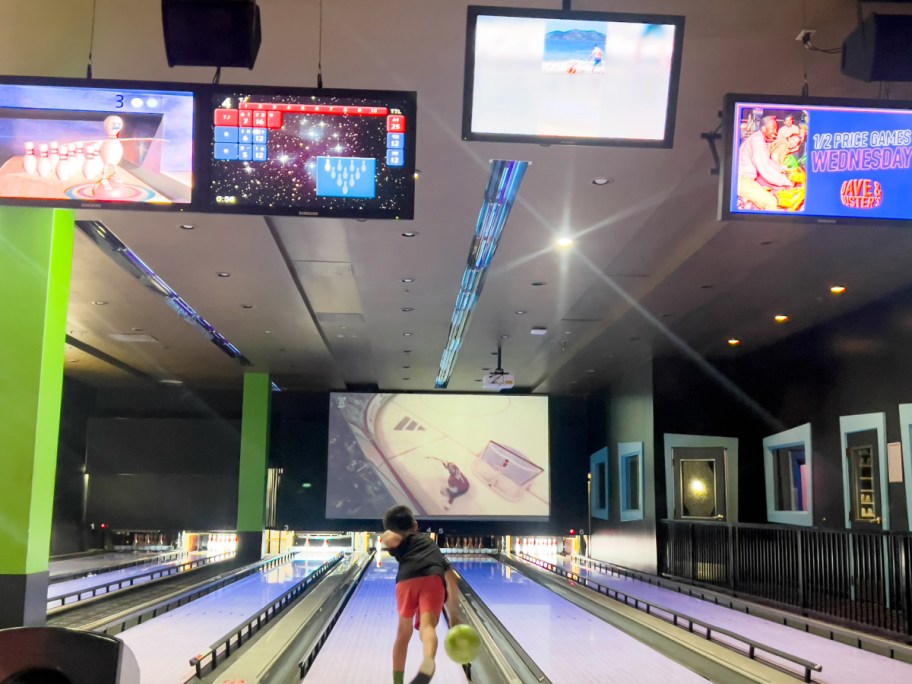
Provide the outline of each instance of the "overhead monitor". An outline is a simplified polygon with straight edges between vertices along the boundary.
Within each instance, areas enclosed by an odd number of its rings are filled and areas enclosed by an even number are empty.
[[[188,208],[193,198],[194,92],[187,85],[65,79],[46,79],[0,76],[0,203],[65,207],[140,206],[144,208]]]
[[[408,504],[418,517],[461,520],[548,519],[550,512],[550,490],[548,416],[548,398],[538,396],[429,394],[331,393],[330,404],[326,518],[378,520],[391,505]]]
[[[470,140],[529,142],[544,144],[604,145],[672,147],[685,18],[680,16],[623,14],[604,12],[567,12],[556,10],[470,6],[468,11],[463,122],[463,139]]]
[[[720,203],[722,219],[746,218],[834,223],[912,220],[912,103],[904,102],[732,94],[726,96],[724,117],[725,139]]]
[[[415,92],[342,90],[236,86],[216,86],[208,93],[208,137],[204,152],[207,168],[206,211],[256,214],[359,218],[412,219],[414,212],[416,97]]]

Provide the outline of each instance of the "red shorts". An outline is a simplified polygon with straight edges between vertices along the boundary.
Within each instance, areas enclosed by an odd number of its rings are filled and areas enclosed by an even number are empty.
[[[426,576],[414,578],[397,583],[396,588],[396,596],[399,615],[404,618],[415,618],[415,628],[418,629],[420,614],[429,612],[439,619],[446,597],[446,588],[442,576]]]

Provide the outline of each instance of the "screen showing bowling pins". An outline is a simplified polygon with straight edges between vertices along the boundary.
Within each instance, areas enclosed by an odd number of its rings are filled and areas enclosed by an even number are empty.
[[[347,91],[323,89],[274,89],[233,86],[220,88],[213,93],[209,177],[209,211],[242,213],[359,218],[412,219],[414,211],[416,94],[391,91]]]
[[[140,204],[145,207],[179,207],[192,202],[193,172],[194,95],[191,91],[125,88],[114,82],[71,81],[72,85],[45,85],[0,78],[0,200],[9,203],[36,204],[52,206],[91,206]]]
[[[330,404],[326,517],[330,519],[380,519],[391,505],[407,504],[420,516],[430,516],[436,519],[546,519],[550,513],[548,398],[539,396],[431,394],[331,393]]]

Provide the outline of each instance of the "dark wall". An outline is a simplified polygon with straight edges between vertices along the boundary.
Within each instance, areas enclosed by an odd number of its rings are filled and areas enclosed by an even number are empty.
[[[886,417],[886,443],[901,441],[898,404],[912,402],[912,321],[908,312],[912,306],[912,290],[907,290],[825,324],[791,336],[769,347],[732,359],[712,362],[727,380],[721,383],[714,374],[682,358],[656,359],[656,431],[739,437],[740,465],[740,513],[742,522],[766,522],[762,442],[764,436],[810,422],[813,445],[813,492],[815,527],[844,528],[844,512],[840,416],[883,412]],[[892,530],[907,530],[906,498],[902,483],[889,485]]]
[[[51,556],[84,551],[92,540],[84,535],[85,527],[82,522],[87,423],[95,408],[96,390],[71,378],[64,378],[61,408],[61,416],[55,486],[53,515],[50,552]]]
[[[379,520],[328,520],[325,513],[329,394],[305,394],[284,392],[274,396],[271,431],[271,466],[284,468],[277,506],[277,525],[302,530],[379,529]],[[549,521],[537,523],[521,522],[438,521],[422,518],[421,523],[436,529],[443,527],[447,533],[459,535],[514,534],[558,534],[585,526],[587,507],[586,499],[588,463],[586,401],[581,398],[550,397],[549,406],[549,433],[551,464],[551,517]],[[311,483],[309,489],[301,486],[305,483]]]

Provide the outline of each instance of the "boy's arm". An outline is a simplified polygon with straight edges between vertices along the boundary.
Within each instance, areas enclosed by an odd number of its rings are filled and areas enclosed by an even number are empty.
[[[387,530],[380,535],[383,546],[387,549],[392,549],[398,547],[402,542],[405,537],[401,534],[393,531]]]
[[[458,606],[459,589],[457,584],[458,580],[458,576],[454,570],[449,569],[445,572],[444,577],[447,589],[447,600],[446,605],[449,624],[451,627],[462,623],[462,621]]]

